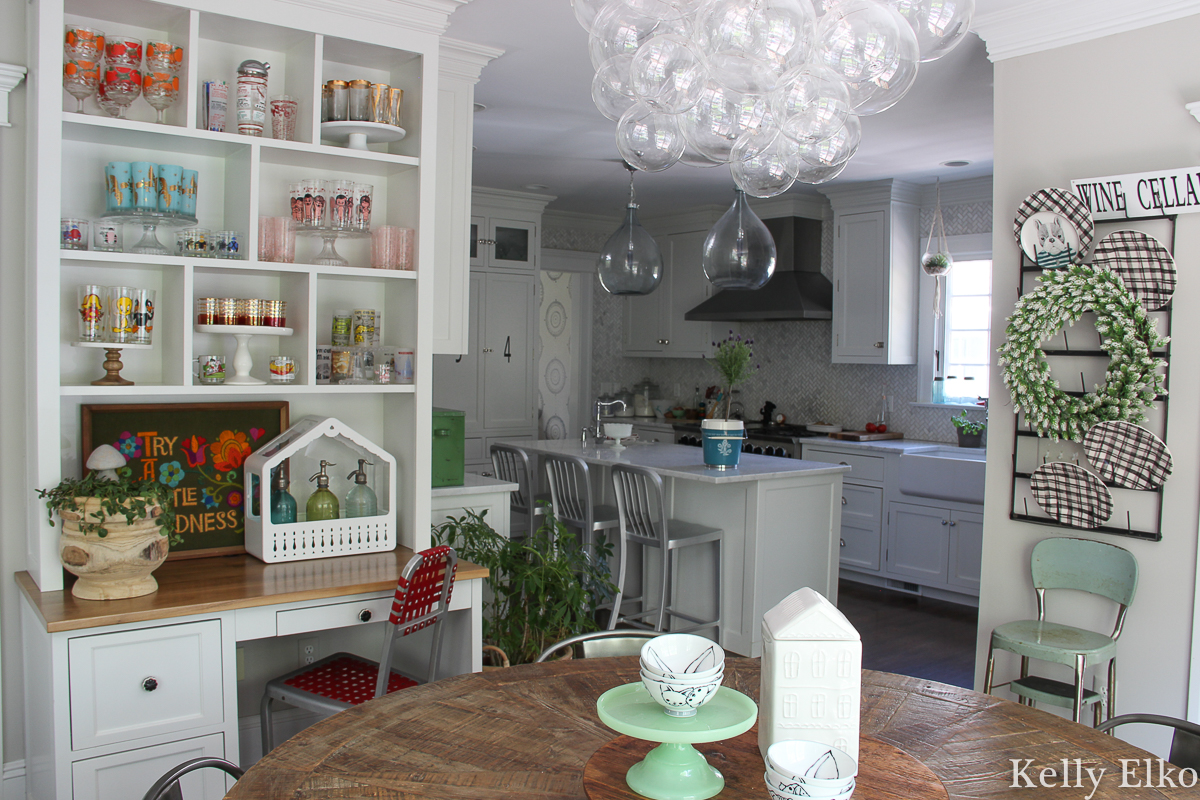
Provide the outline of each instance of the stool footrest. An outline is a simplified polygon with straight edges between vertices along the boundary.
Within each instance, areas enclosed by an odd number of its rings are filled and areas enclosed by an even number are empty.
[[[1073,684],[1037,676],[1029,676],[1012,680],[1009,685],[1010,691],[1019,696],[1026,697],[1036,702],[1043,702],[1066,708],[1072,708],[1074,704],[1075,688]],[[1101,701],[1101,695],[1093,690],[1085,689],[1083,693],[1083,707]]]

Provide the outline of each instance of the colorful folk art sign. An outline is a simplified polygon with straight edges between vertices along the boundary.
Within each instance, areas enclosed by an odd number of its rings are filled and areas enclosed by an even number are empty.
[[[243,485],[244,465],[249,455],[288,428],[288,403],[284,402],[117,405],[82,405],[82,462],[99,444],[110,444],[122,453],[137,480],[155,480],[174,489],[178,533],[183,537],[183,544],[171,547],[171,557],[193,557],[245,552],[245,502],[258,503],[260,498],[245,498]]]

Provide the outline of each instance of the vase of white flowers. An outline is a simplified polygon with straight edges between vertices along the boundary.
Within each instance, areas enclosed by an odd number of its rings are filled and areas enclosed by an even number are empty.
[[[705,465],[719,470],[738,466],[744,434],[744,423],[740,420],[728,419],[733,387],[745,379],[755,367],[751,365],[753,354],[751,348],[753,341],[730,332],[729,337],[719,342],[714,342],[715,354],[710,362],[721,376],[723,393],[721,402],[718,406],[721,410],[721,418],[704,419],[701,424]]]

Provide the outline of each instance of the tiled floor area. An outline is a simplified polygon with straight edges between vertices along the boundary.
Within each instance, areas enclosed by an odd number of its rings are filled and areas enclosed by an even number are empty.
[[[843,581],[839,585],[839,608],[860,633],[863,644],[863,667],[933,680],[973,689],[977,611],[966,606],[907,595],[854,583]]]

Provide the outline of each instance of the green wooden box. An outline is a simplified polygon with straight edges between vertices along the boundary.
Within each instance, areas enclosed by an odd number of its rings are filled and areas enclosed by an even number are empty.
[[[459,486],[464,484],[465,436],[465,416],[463,411],[436,407],[433,410],[432,439],[432,487]]]

